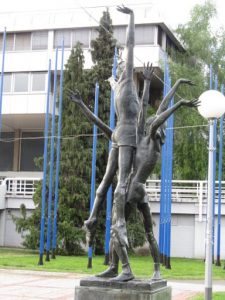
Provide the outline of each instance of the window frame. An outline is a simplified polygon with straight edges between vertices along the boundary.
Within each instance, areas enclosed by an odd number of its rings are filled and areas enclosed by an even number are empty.
[[[37,72],[30,72],[30,89],[29,93],[35,94],[46,93],[47,79],[46,81],[47,77],[47,72],[43,71],[39,71]],[[33,87],[33,81],[34,75],[38,75],[36,74],[43,74],[44,76],[44,90],[35,90],[34,92]]]
[[[41,30],[39,31],[35,31],[31,32],[31,51],[44,51],[48,50],[48,45],[49,31],[47,30]],[[47,39],[46,48],[37,49],[33,49],[33,45],[34,35],[38,33],[47,33]]]
[[[20,32],[14,33],[14,50],[12,51],[19,52],[23,52],[32,51],[32,42],[31,44],[32,40],[32,32],[28,31],[29,32]],[[29,48],[27,49],[16,49],[16,43],[17,35],[21,35],[24,34],[28,34],[30,35]]]

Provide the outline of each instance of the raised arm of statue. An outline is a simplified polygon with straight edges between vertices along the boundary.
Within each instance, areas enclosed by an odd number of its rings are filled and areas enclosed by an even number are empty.
[[[175,94],[177,90],[181,83],[182,84],[187,84],[193,86],[194,84],[191,80],[182,78],[181,78],[176,81],[176,82],[169,92],[162,101],[158,109],[156,115],[160,114],[165,111],[168,107],[169,103],[171,99]]]
[[[181,99],[180,101],[175,104],[170,108],[158,115],[156,115],[156,117],[152,124],[151,123],[150,132],[150,137],[153,138],[154,138],[157,130],[176,110],[182,106],[192,107],[196,107],[199,105],[199,101],[198,99],[190,100]]]
[[[85,105],[78,90],[73,91],[69,89],[67,91],[68,97],[80,107],[82,111],[89,121],[90,121],[96,125],[105,135],[110,141],[111,139],[112,131],[109,126],[108,126],[99,118]]]
[[[133,67],[134,61],[133,63],[134,58],[134,54],[133,54],[135,42],[135,32],[134,15],[133,11],[129,8],[124,6],[119,6],[118,5],[117,10],[123,13],[131,15],[130,16],[130,18],[127,30],[126,39],[126,49],[125,47],[126,52],[125,65],[126,76],[133,78]]]
[[[151,63],[150,67],[148,62],[146,67],[144,64],[143,74],[144,80],[144,85],[142,97],[140,100],[140,106],[141,108],[139,116],[138,125],[138,135],[140,136],[144,134],[145,123],[147,114],[147,110],[149,98],[149,93],[150,85],[153,74],[154,69]]]

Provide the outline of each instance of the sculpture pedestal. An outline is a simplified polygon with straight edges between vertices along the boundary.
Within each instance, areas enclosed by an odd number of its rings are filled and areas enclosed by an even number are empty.
[[[145,280],[139,280],[135,279],[131,281],[127,282],[114,282],[109,279],[104,279],[96,277],[91,277],[86,279],[82,279],[80,282],[80,286],[75,288],[75,300],[171,300],[171,287],[168,287],[166,280],[162,280],[153,282]]]

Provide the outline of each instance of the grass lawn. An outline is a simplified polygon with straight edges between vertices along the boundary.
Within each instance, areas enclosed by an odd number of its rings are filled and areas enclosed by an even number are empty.
[[[37,270],[63,272],[71,272],[83,274],[97,274],[105,270],[107,266],[103,266],[104,256],[97,256],[93,257],[93,269],[87,269],[87,256],[58,256],[54,261],[52,258],[50,262],[44,262],[44,266],[38,266],[38,260],[39,256],[37,252],[33,251],[8,249],[0,248],[0,268],[12,268],[32,270]],[[204,279],[204,264],[203,260],[186,259],[178,258],[173,258],[171,261],[172,270],[166,270],[163,266],[161,270],[163,278],[178,279]],[[136,277],[150,277],[153,271],[153,263],[151,258],[147,256],[130,256],[131,267]],[[221,267],[213,266],[213,279],[225,279],[225,270]]]
[[[215,292],[217,293],[213,293],[213,300],[224,300],[225,298],[225,293],[223,292]],[[200,294],[190,299],[191,300],[204,300],[204,294]]]

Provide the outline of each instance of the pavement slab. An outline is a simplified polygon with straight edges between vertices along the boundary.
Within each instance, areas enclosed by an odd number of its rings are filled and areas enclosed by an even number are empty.
[[[74,300],[74,294],[75,286],[79,285],[81,279],[88,276],[84,274],[66,273],[53,272],[20,270],[0,269],[0,300],[66,300]],[[204,292],[204,281],[169,280],[167,285],[172,287],[172,300],[186,300],[200,292]],[[225,291],[225,281],[215,281],[213,285],[213,291]]]

